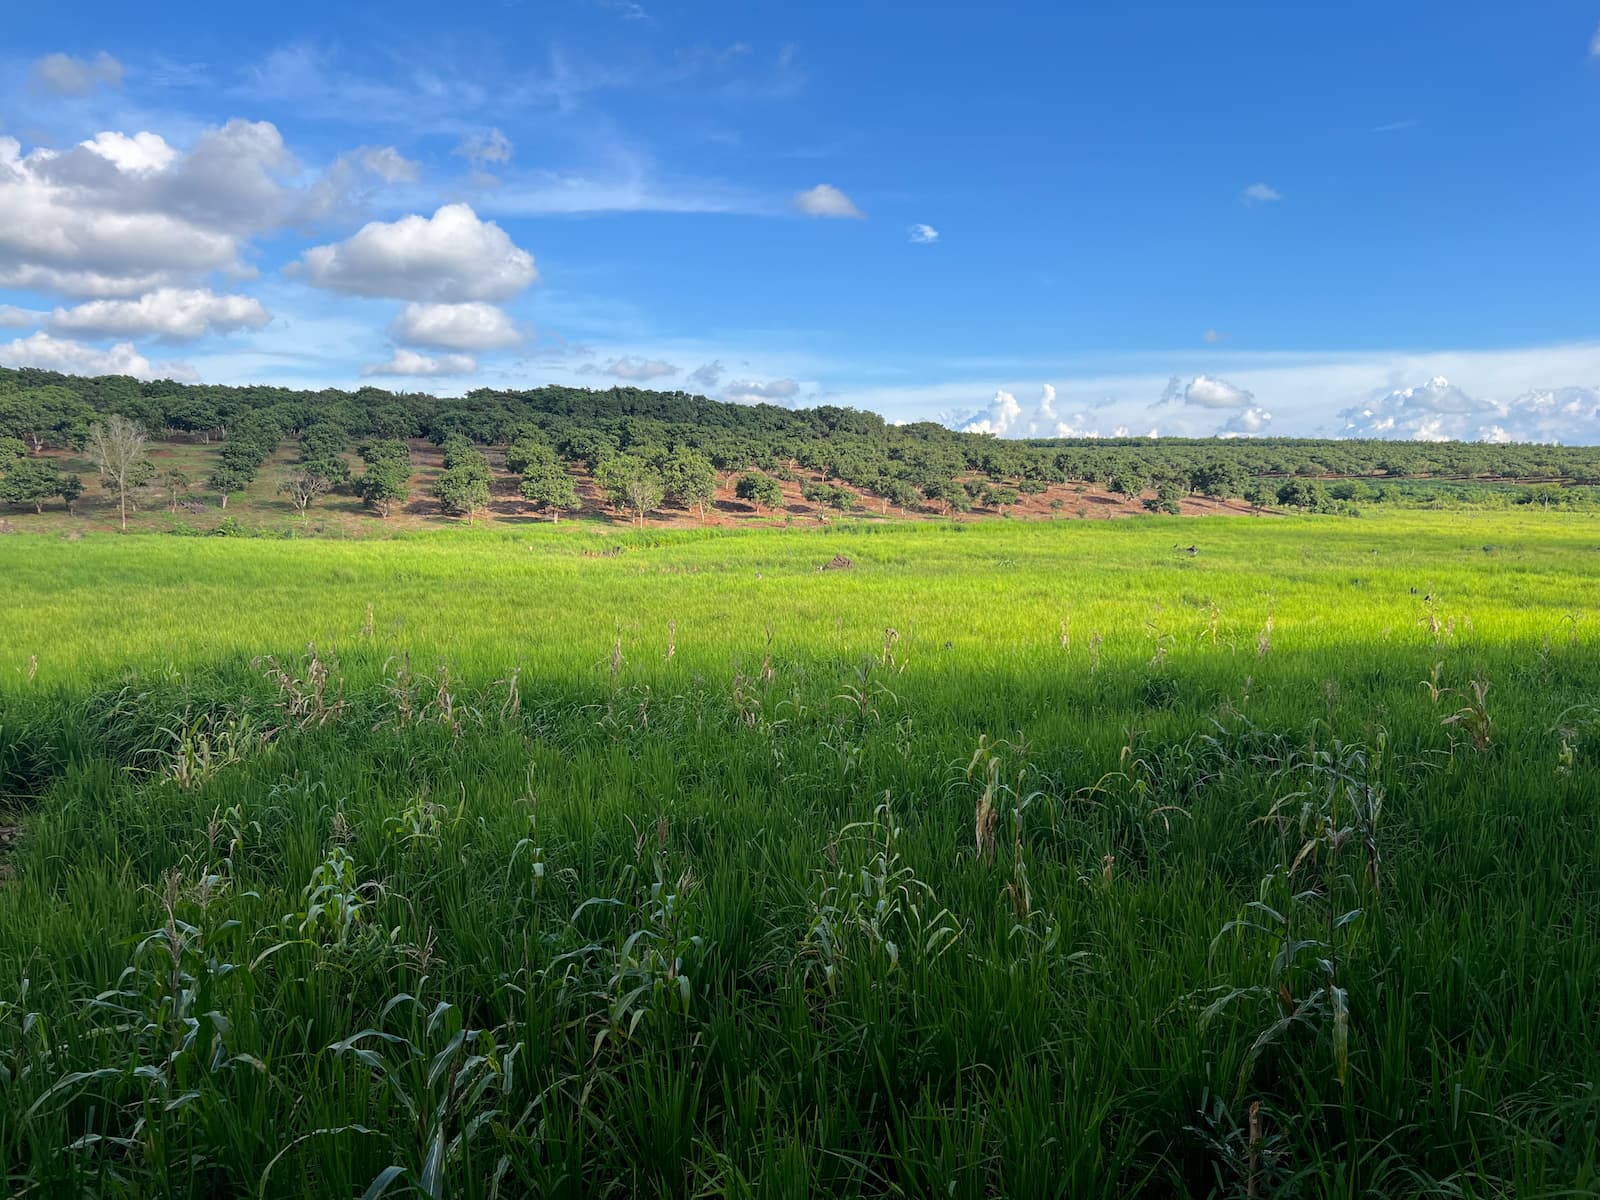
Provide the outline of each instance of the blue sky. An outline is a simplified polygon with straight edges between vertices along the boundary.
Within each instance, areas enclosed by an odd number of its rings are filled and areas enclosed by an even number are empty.
[[[1011,434],[1350,434],[1600,441],[1600,2],[1346,4],[1331,12],[1250,1],[1219,6],[704,4],[641,0],[455,4],[31,5],[9,14],[0,63],[0,362],[244,383],[423,389],[630,382],[792,404],[842,403]]]

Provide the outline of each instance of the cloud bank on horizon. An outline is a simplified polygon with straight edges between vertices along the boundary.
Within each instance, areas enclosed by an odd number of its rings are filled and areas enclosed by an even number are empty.
[[[1528,14],[1497,46],[1440,29],[1444,0],[1429,0],[1377,38],[1342,30],[1341,70],[1374,77],[1407,62],[1428,105],[1400,111],[1323,86],[1332,67],[1273,68],[1294,28],[1258,29],[1242,18],[1180,15],[1172,46],[1143,46],[1114,11],[1084,19],[1076,35],[1095,51],[1076,73],[1049,69],[1049,29],[919,30],[827,0],[807,12],[758,11],[693,26],[671,12],[557,0],[529,58],[509,62],[497,48],[517,24],[510,10],[439,29],[436,9],[399,0],[391,36],[379,45],[346,13],[260,49],[256,30],[229,17],[204,38],[158,13],[148,37],[106,46],[83,41],[94,14],[24,13],[0,53],[0,365],[154,379],[350,388],[373,384],[456,394],[475,387],[669,387],[742,403],[845,404],[1004,437],[1297,436],[1600,442],[1600,339],[1591,292],[1600,257],[1586,201],[1600,177],[1585,140],[1600,109],[1600,33],[1557,11]],[[1185,88],[1171,66],[1198,52],[1224,69],[1259,68],[1278,90],[1273,113]],[[1157,96],[1089,125],[1062,119],[1137,61]],[[1531,82],[1515,104],[1485,111],[1472,68],[1520,71]],[[857,52],[911,37],[919,52],[860,71]],[[1213,154],[1191,130],[1230,128],[1228,154]],[[1541,178],[1538,196],[1482,177],[1480,153],[1499,179]],[[1519,137],[1533,119],[1547,136]]]

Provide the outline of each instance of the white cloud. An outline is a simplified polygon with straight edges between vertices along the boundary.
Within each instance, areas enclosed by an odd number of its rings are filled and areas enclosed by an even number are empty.
[[[396,342],[441,349],[476,351],[504,348],[520,345],[525,339],[506,312],[492,305],[480,301],[453,304],[409,303],[390,326],[390,335]]]
[[[799,391],[799,383],[793,379],[784,378],[763,382],[751,380],[741,381],[730,381],[723,393],[722,399],[732,402],[751,404],[778,402],[785,403],[792,401]]]
[[[1428,440],[1479,440],[1495,442],[1600,442],[1600,389],[1581,387],[1530,390],[1500,401],[1476,398],[1441,375],[1423,384],[1396,390],[1340,412],[1346,437]]]
[[[1200,346],[1184,351],[1075,357],[1072,369],[1052,360],[933,358],[922,362],[923,377],[875,384],[869,371],[856,371],[857,382],[832,384],[828,402],[879,412],[892,421],[936,419],[957,428],[987,414],[969,412],[973,395],[993,396],[997,387],[1022,398],[1043,377],[1052,379],[1057,395],[1053,404],[1076,437],[1121,426],[1144,430],[1157,418],[1165,436],[1210,437],[1242,409],[1214,409],[1182,403],[1187,384],[1202,372],[1254,397],[1248,405],[1271,413],[1273,436],[1353,436],[1339,414],[1354,407],[1357,414],[1396,390],[1441,374],[1492,405],[1473,419],[1451,418],[1433,431],[1471,438],[1497,427],[1516,439],[1600,445],[1600,428],[1591,397],[1600,393],[1600,341],[1490,350],[1245,351]],[[840,367],[819,362],[814,370],[837,379]],[[1027,421],[1012,427],[1011,437],[1026,433]],[[891,375],[876,363],[880,380]]]
[[[1042,385],[1040,398],[1031,414],[1026,414],[1012,392],[999,388],[987,409],[965,418],[954,419],[951,423],[964,432],[985,433],[1000,437],[1093,437],[1099,434],[1085,428],[1087,418],[1081,411],[1064,420],[1057,410],[1057,389],[1049,383]]]
[[[360,373],[364,376],[398,376],[421,377],[453,376],[470,374],[476,370],[477,362],[473,356],[465,354],[446,354],[435,357],[421,354],[411,350],[398,348],[387,362],[363,366]]]
[[[615,358],[601,369],[602,373],[633,382],[642,382],[674,375],[679,372],[679,367],[662,360],[644,360],[628,356]]]
[[[255,273],[244,254],[250,238],[298,218],[319,185],[299,186],[304,176],[273,124],[236,120],[202,131],[188,151],[177,149],[156,133],[104,131],[63,151],[38,146],[24,154],[18,140],[0,136],[0,287],[52,291],[73,296],[133,296],[164,286],[196,283],[213,270],[244,278]]]
[[[158,134],[143,131],[130,136],[116,131],[102,131],[93,138],[80,142],[80,146],[113,163],[119,170],[130,174],[141,175],[166,169],[178,158],[178,152]]]
[[[987,410],[980,415],[972,418],[960,426],[962,432],[983,433],[1004,436],[1018,423],[1022,415],[1022,410],[1013,393],[998,388]]]
[[[844,192],[829,184],[822,183],[810,189],[796,193],[792,201],[800,211],[811,216],[825,218],[846,218],[861,219],[864,215]]]
[[[1247,206],[1254,206],[1278,201],[1282,199],[1281,193],[1271,186],[1261,182],[1257,182],[1246,187],[1240,193],[1240,201]]]
[[[687,382],[708,391],[715,388],[724,373],[723,365],[720,360],[714,360],[703,364],[688,375]]]
[[[1237,436],[1258,436],[1265,433],[1272,420],[1272,414],[1257,406],[1250,406],[1237,413],[1226,422],[1218,432],[1220,436],[1228,437]]]
[[[414,183],[420,176],[420,164],[406,158],[394,146],[360,146],[339,156],[309,188],[299,202],[300,216],[313,220],[325,219],[342,211],[360,206],[381,186]]]
[[[937,242],[940,237],[939,231],[931,226],[923,223],[912,224],[908,229],[908,237],[910,242],[914,244],[931,244]]]
[[[151,142],[103,137],[64,153],[37,149],[24,156],[16,139],[0,138],[0,287],[53,289],[72,294],[128,294],[182,276],[239,265],[237,235],[210,222],[175,210],[170,197],[153,195],[161,177],[172,172],[149,167],[160,155]],[[125,171],[115,159],[132,162],[139,153],[137,168]]]
[[[32,83],[36,89],[62,96],[88,96],[100,86],[117,87],[121,85],[123,70],[117,59],[103,51],[91,59],[80,59],[61,53],[53,53],[38,60],[33,66]]]
[[[343,157],[359,164],[363,168],[386,183],[406,183],[415,182],[419,175],[419,164],[405,158],[394,146],[362,146]]]
[[[1590,55],[1596,58],[1600,58],[1600,27],[1597,27],[1590,44]]]
[[[213,333],[263,328],[272,317],[256,298],[240,295],[218,295],[208,290],[162,288],[135,299],[102,299],[55,311],[50,320],[52,330],[92,337],[137,337],[153,335],[169,340],[191,340]]]
[[[475,167],[481,167],[509,162],[513,155],[513,146],[509,138],[498,128],[492,128],[476,132],[465,138],[452,150],[452,154],[462,157]]]
[[[0,328],[24,328],[33,326],[42,322],[47,314],[10,305],[0,305]]]
[[[392,222],[370,222],[344,242],[309,248],[286,272],[305,278],[312,285],[347,294],[449,303],[506,300],[538,279],[533,257],[513,244],[509,236],[494,222],[480,220],[469,204],[459,203],[440,207],[431,218],[413,214]]]
[[[0,345],[0,365],[17,367],[28,366],[71,374],[89,375],[126,375],[142,379],[160,379],[191,380],[195,378],[194,370],[185,363],[151,363],[130,342],[120,342],[104,350],[40,332]]]
[[[242,279],[256,274],[249,252],[252,239],[271,230],[340,212],[378,185],[414,182],[419,168],[391,146],[362,146],[340,156],[321,172],[307,171],[290,152],[273,124],[235,119],[201,131],[187,149],[175,146],[157,132],[104,130],[64,150],[36,146],[25,153],[16,138],[0,137],[0,288],[50,291],[72,297],[133,297],[161,288],[198,286],[214,271]]]
[[[1250,405],[1253,399],[1253,394],[1223,380],[1202,374],[1197,376],[1188,383],[1183,392],[1183,402],[1189,405],[1208,408],[1244,408]]]
[[[1214,329],[1207,329],[1202,336],[1204,341],[1211,346],[1219,343],[1226,339],[1226,334]]]

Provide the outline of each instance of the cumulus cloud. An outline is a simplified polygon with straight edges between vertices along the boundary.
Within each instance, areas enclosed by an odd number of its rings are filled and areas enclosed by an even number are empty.
[[[960,426],[961,432],[982,433],[1005,436],[1017,425],[1022,415],[1022,409],[1013,393],[998,388],[987,409],[979,415],[971,418]]]
[[[802,212],[812,217],[862,219],[864,215],[849,197],[839,189],[827,183],[822,183],[810,189],[798,192],[793,198],[794,205]]]
[[[54,53],[41,58],[34,64],[31,82],[37,90],[61,96],[89,96],[100,86],[120,87],[124,70],[117,59],[102,50],[92,59],[81,59],[61,53]]]
[[[1014,394],[1003,389],[997,389],[994,398],[985,410],[954,422],[957,428],[964,432],[991,434],[998,437],[1024,437],[1039,438],[1062,437],[1096,437],[1099,433],[1085,428],[1086,416],[1081,412],[1063,420],[1057,408],[1057,390],[1052,384],[1043,384],[1038,402],[1031,413],[1026,413]]]
[[[405,307],[390,327],[390,336],[398,343],[448,350],[483,351],[520,345],[525,339],[506,312],[492,305],[480,302],[446,304],[413,302]]]
[[[363,366],[360,373],[364,376],[398,376],[421,377],[453,376],[470,374],[476,370],[477,362],[473,356],[466,354],[446,354],[435,357],[421,354],[405,348],[398,348],[387,362]]]
[[[939,231],[928,224],[919,223],[911,225],[908,229],[908,237],[910,242],[914,244],[931,244],[937,242],[940,237]]]
[[[343,242],[313,247],[286,270],[313,285],[346,294],[448,303],[508,300],[538,279],[533,256],[516,246],[498,223],[480,220],[468,204],[458,203],[440,207],[431,218],[413,214],[392,222],[371,222]]]
[[[1245,187],[1240,194],[1240,201],[1247,206],[1255,206],[1280,201],[1283,197],[1276,189],[1265,183],[1258,182]]]
[[[452,150],[452,154],[462,157],[475,167],[481,168],[493,164],[502,164],[511,161],[514,147],[509,138],[498,127],[476,132],[465,138]]]
[[[65,373],[91,376],[102,375],[125,375],[148,380],[156,379],[193,380],[197,377],[192,368],[184,363],[151,363],[129,342],[118,342],[106,350],[40,332],[0,344],[0,365],[15,367],[28,366]]]
[[[1217,378],[1201,374],[1192,379],[1183,389],[1182,398],[1184,403],[1193,406],[1218,409],[1233,408],[1245,408],[1251,405],[1254,398],[1252,393]]]
[[[677,374],[679,370],[677,366],[662,360],[645,360],[629,356],[623,356],[612,360],[601,368],[602,373],[633,382],[643,382]]]
[[[765,382],[752,380],[740,381],[729,381],[722,398],[731,402],[752,404],[776,402],[782,404],[792,401],[799,391],[799,383],[789,377]]]
[[[1272,414],[1260,407],[1253,405],[1241,410],[1228,420],[1217,433],[1224,437],[1243,437],[1258,436],[1265,433],[1272,420]]]
[[[1476,440],[1495,442],[1591,442],[1600,440],[1600,390],[1580,386],[1531,390],[1498,402],[1476,398],[1440,375],[1426,383],[1393,391],[1340,413],[1346,437],[1431,441]]]
[[[165,286],[193,283],[213,270],[244,278],[255,272],[243,255],[249,238],[295,219],[307,193],[296,185],[301,171],[271,123],[236,120],[203,131],[186,152],[173,146],[157,133],[105,131],[66,150],[36,147],[24,154],[18,140],[0,136],[0,287],[52,291],[71,296],[133,296]]]
[[[688,375],[687,382],[708,391],[716,387],[724,372],[724,367],[720,360],[714,360],[701,365]]]
[[[0,328],[24,328],[36,325],[43,321],[47,314],[9,305],[0,305]]]
[[[178,158],[178,151],[169,145],[160,135],[147,131],[141,131],[131,136],[117,131],[102,131],[93,138],[79,143],[81,147],[112,163],[121,171],[135,175],[145,175],[166,169]]]
[[[192,340],[214,333],[263,328],[272,317],[256,298],[240,295],[218,295],[206,289],[161,288],[135,299],[102,299],[55,311],[50,320],[52,330],[92,337],[137,337],[153,335],[168,340]]]

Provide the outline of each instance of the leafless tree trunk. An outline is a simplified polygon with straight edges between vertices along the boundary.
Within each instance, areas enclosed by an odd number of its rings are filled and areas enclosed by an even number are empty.
[[[147,435],[137,423],[119,415],[112,415],[103,422],[97,422],[90,427],[85,447],[103,477],[115,485],[119,498],[121,532],[126,532],[129,483],[140,464],[144,461]]]

